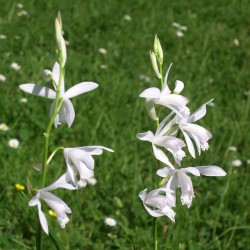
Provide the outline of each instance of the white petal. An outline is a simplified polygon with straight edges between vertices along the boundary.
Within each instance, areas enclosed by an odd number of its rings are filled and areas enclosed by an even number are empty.
[[[145,189],[139,193],[139,196],[142,201],[144,201],[147,194],[147,189]]]
[[[47,87],[35,84],[29,83],[27,84],[25,84],[19,85],[20,89],[30,94],[36,95],[37,96],[44,97],[50,99],[55,99],[56,97],[56,92],[53,90]]]
[[[183,130],[187,131],[186,132],[194,134],[199,140],[200,142],[204,141],[208,142],[207,141],[212,138],[212,134],[208,130],[201,126],[196,124],[188,123],[186,124],[185,124],[181,126]]]
[[[225,176],[226,174],[226,172],[221,168],[217,166],[198,166],[200,167],[195,167],[202,175],[209,176]]]
[[[150,131],[146,131],[148,132],[140,133],[139,133],[136,135],[138,139],[139,139],[143,141],[147,141],[152,142],[153,138],[154,140],[154,134]]]
[[[90,146],[80,147],[78,148],[81,149],[87,152],[90,152],[92,156],[93,155],[99,155],[103,153],[103,149],[104,150],[111,152],[114,152],[114,150],[103,146],[92,145],[94,146]]]
[[[194,146],[189,136],[186,132],[182,130],[182,132],[184,136],[188,149],[192,157],[195,158],[195,151]]]
[[[59,80],[60,72],[60,67],[58,63],[56,62],[54,65],[52,70],[53,78],[56,84],[58,84]]]
[[[84,82],[77,84],[72,87],[65,92],[64,97],[69,99],[70,98],[74,97],[79,95],[90,91],[97,88],[99,85],[97,83],[91,82]]]
[[[160,134],[161,131],[166,123],[174,113],[175,112],[172,112],[162,120],[158,127],[156,131],[156,135]],[[161,135],[163,135],[162,132]]]
[[[62,105],[63,106],[64,104],[65,110],[66,120],[68,127],[72,127],[71,126],[75,118],[75,113],[74,108],[72,102],[68,99],[66,99]],[[59,117],[59,122],[60,120],[60,115]]]
[[[169,166],[169,167],[174,168],[174,167],[169,160],[165,153],[160,149],[154,145],[152,145],[154,154],[156,158],[157,159],[162,162]]]
[[[180,110],[184,108],[188,102],[189,102],[187,98],[181,95],[173,94],[169,94],[165,96],[163,95],[161,95],[160,100],[159,99],[158,103],[166,106],[168,105],[172,105],[178,107]]]
[[[155,110],[154,103],[153,99],[146,98],[145,103],[145,107],[148,113],[150,118],[153,120],[158,120],[158,118]]]
[[[207,105],[213,101],[215,99],[211,99],[211,100],[202,105],[200,108],[189,117],[188,122],[194,122],[202,118],[206,115],[206,105]]]
[[[160,91],[159,89],[155,87],[150,87],[152,88],[149,88],[143,91],[139,96],[140,97],[144,98],[148,98],[152,99],[155,98],[159,98],[160,96]]]
[[[165,168],[162,168],[158,170],[157,171],[157,175],[159,175],[159,176],[164,178],[170,175],[172,175],[177,171],[173,169],[168,167],[163,167]]]
[[[48,235],[48,233],[49,233],[47,220],[44,214],[41,209],[41,205],[40,200],[37,205],[38,207],[38,212],[40,223],[45,233]]]
[[[188,168],[183,168],[179,169],[179,171],[186,172],[188,172],[196,176],[200,176],[200,172],[197,168],[196,170],[196,167],[186,167]]]
[[[165,75],[164,79],[164,83],[163,88],[161,92],[161,94],[166,95],[166,94],[170,94],[171,92],[168,86],[167,80],[168,82],[168,77],[170,70],[172,66],[172,63],[171,63]]]
[[[176,94],[179,94],[181,91],[182,93],[182,91],[184,88],[184,83],[181,81],[177,80],[175,83],[175,88],[173,92]]]
[[[39,193],[31,199],[28,204],[30,206],[36,206],[39,202]]]

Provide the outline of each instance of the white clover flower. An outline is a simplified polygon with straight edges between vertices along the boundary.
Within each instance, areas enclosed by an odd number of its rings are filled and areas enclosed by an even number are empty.
[[[26,98],[21,98],[18,100],[22,103],[27,103],[28,101],[28,99]]]
[[[143,202],[143,204],[145,208],[151,216],[155,217],[166,216],[170,218],[174,223],[175,220],[175,213],[173,209],[171,208],[175,206],[176,202],[175,196],[171,193],[171,190],[168,191],[168,190],[164,188],[160,188],[152,191],[147,194],[147,189],[144,190],[140,192],[139,196]]]
[[[235,167],[240,167],[242,165],[242,161],[238,159],[232,161],[232,165]]]
[[[158,146],[163,147],[170,152],[173,156],[177,164],[180,165],[180,163],[183,157],[185,157],[185,152],[181,148],[185,147],[185,143],[180,139],[173,136],[166,136],[165,133],[164,126],[166,122],[173,114],[173,112],[165,118],[163,120],[159,125],[157,129],[155,134],[154,134],[150,131],[143,133],[141,133],[137,134],[137,138],[144,141],[148,141],[152,143],[153,151],[156,158],[166,164],[172,168],[174,168],[172,164],[170,162],[168,158],[162,150],[157,147]]]
[[[12,63],[11,63],[10,67],[15,70],[18,71],[22,68],[21,67],[18,63],[14,62]]]
[[[162,105],[170,109],[175,112],[175,113],[180,114],[181,111],[187,110],[186,104],[188,103],[188,99],[185,97],[181,95],[178,94],[183,90],[184,86],[183,82],[182,82],[178,80],[175,82],[175,85],[174,94],[171,94],[171,92],[168,86],[167,81],[169,72],[172,64],[171,64],[168,69],[165,76],[164,80],[164,84],[162,90],[159,89],[155,87],[152,87],[145,90],[140,94],[140,97],[149,99],[147,100],[151,102],[153,107],[155,103],[156,104]]]
[[[94,175],[94,160],[92,156],[95,155],[101,155],[105,149],[110,152],[114,152],[113,150],[105,147],[99,146],[85,146],[87,147],[65,148],[64,151],[64,155],[67,167],[67,172],[69,175],[71,181],[76,188],[81,188],[86,186],[89,179],[93,177]],[[78,173],[80,178],[78,180],[77,177]]]
[[[97,182],[96,178],[92,177],[89,177],[91,178],[87,179],[88,184],[89,184],[93,186],[97,184]]]
[[[123,18],[125,19],[123,20],[130,21],[132,20],[132,17],[131,16],[126,14],[126,16],[125,14]]]
[[[99,53],[103,54],[107,54],[107,50],[104,48],[100,48],[98,49]]]
[[[6,76],[5,76],[1,74],[0,75],[0,81],[2,81],[2,82],[6,81]]]
[[[3,34],[0,34],[0,40],[4,40],[7,39],[7,36]]]
[[[73,86],[65,92],[64,77],[62,77],[60,97],[64,100],[62,105],[55,118],[54,122],[54,126],[57,128],[58,124],[67,123],[68,127],[71,127],[75,117],[75,113],[73,105],[69,98],[71,98],[90,91],[98,87],[98,84],[93,82],[82,82]],[[43,97],[50,99],[56,99],[56,92],[53,90],[47,87],[36,84],[30,83],[26,83],[28,84],[23,84],[19,86],[22,90],[30,94]],[[52,78],[54,85],[54,89],[56,90],[59,83],[60,67],[58,63],[56,62],[51,73],[52,74]],[[55,101],[53,101],[50,108],[50,117],[52,114],[54,109]]]
[[[177,30],[176,32],[176,36],[179,37],[183,37],[184,35],[184,34],[181,30]]]
[[[111,227],[115,227],[117,224],[116,220],[112,218],[108,217],[104,219],[104,223],[109,226]]]
[[[178,169],[174,169],[167,167],[162,168],[157,171],[157,174],[162,177],[165,178],[170,176],[170,177],[167,183],[164,187],[168,190],[168,189],[174,192],[175,194],[177,186],[181,188],[181,199],[182,205],[187,205],[187,207],[190,207],[192,203],[192,199],[194,198],[194,192],[192,183],[191,178],[186,173],[190,173],[196,176],[204,175],[207,176],[224,176],[227,174],[224,170],[217,166],[199,166],[197,167],[190,167]]]
[[[234,45],[238,47],[240,44],[238,39],[236,37],[233,41]]]
[[[56,214],[57,219],[61,227],[61,228],[65,228],[65,226],[69,221],[69,217],[68,219],[67,213],[71,213],[71,210],[65,202],[53,194],[52,194],[48,191],[51,191],[58,188],[63,188],[71,190],[75,190],[75,187],[68,183],[69,179],[69,178],[68,174],[63,174],[59,179],[49,186],[45,188],[38,190],[36,196],[32,198],[29,202],[29,206],[37,206],[38,208],[38,212],[40,223],[45,233],[48,234],[49,232],[47,220],[44,214],[41,209],[41,204],[40,200],[42,199]]]
[[[18,139],[10,139],[8,142],[8,146],[12,148],[16,148],[14,149],[18,148],[20,143]]]
[[[229,146],[228,150],[231,151],[236,152],[237,151],[237,147],[233,146]]]
[[[8,131],[9,129],[9,128],[5,123],[1,123],[0,126],[0,130],[4,131]]]

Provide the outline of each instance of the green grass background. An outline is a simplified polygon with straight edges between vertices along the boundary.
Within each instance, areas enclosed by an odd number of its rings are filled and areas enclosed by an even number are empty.
[[[196,196],[191,207],[182,209],[182,215],[173,225],[167,217],[159,219],[159,249],[173,249],[177,231],[181,228],[180,249],[250,249],[249,200],[249,130],[249,96],[244,93],[249,90],[250,71],[249,54],[249,16],[250,6],[248,1],[203,1],[133,0],[121,1],[117,0],[21,1],[29,15],[18,17],[17,0],[0,1],[0,34],[8,35],[6,40],[0,40],[0,73],[7,77],[6,82],[0,82],[0,122],[4,122],[10,127],[9,131],[1,132],[0,151],[0,249],[35,249],[35,215],[19,192],[14,189],[15,182],[25,185],[27,175],[39,189],[39,174],[31,166],[42,161],[43,134],[48,120],[50,101],[23,93],[18,88],[19,84],[31,82],[45,84],[40,76],[44,68],[51,68],[57,58],[54,34],[54,20],[59,9],[62,15],[64,36],[69,42],[66,69],[66,89],[81,81],[91,80],[100,84],[97,90],[72,99],[76,112],[76,118],[70,130],[64,125],[53,131],[50,149],[61,145],[66,147],[90,145],[102,145],[115,149],[115,154],[106,153],[96,158],[95,176],[98,182],[96,186],[90,186],[75,192],[60,190],[54,192],[70,206],[73,212],[65,229],[61,230],[56,220],[47,214],[47,218],[57,237],[67,249],[153,249],[152,218],[147,214],[137,194],[146,187],[151,190],[157,187],[157,163],[150,151],[150,145],[136,139],[136,133],[154,129],[155,124],[148,118],[142,99],[138,97],[143,90],[151,86],[160,86],[152,71],[148,53],[152,48],[154,35],[158,34],[164,49],[164,72],[172,61],[173,65],[170,75],[170,89],[177,78],[185,83],[184,95],[190,99],[190,110],[194,111],[205,102],[214,97],[215,107],[208,107],[208,115],[198,123],[209,129],[213,135],[209,149],[195,160],[186,156],[182,167],[214,164],[223,168],[229,174],[225,177],[192,177]],[[63,156],[58,153],[48,172],[48,185],[66,170]],[[173,21],[188,26],[183,38],[176,37],[176,29],[171,25]],[[118,225],[112,229],[102,222],[107,215],[117,220]],[[9,148],[7,143],[10,138],[17,138],[21,141],[18,149]],[[10,64],[15,61],[21,65],[21,70],[17,72],[10,68]],[[243,164],[238,168],[232,167],[231,161],[240,158]],[[54,249],[49,238],[44,240],[45,249]],[[147,75],[152,80],[148,82],[139,79],[139,74]],[[237,152],[228,151],[228,147],[233,145],[239,148]],[[97,51],[102,47],[108,50],[104,56]],[[18,102],[21,97],[29,98],[27,103]],[[101,64],[109,65],[107,70],[100,69]],[[232,42],[236,37],[239,41],[239,47]],[[131,22],[124,19],[126,14],[131,16]],[[45,204],[42,209],[47,212]]]

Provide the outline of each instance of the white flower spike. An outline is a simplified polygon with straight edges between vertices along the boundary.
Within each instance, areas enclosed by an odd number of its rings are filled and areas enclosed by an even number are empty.
[[[112,149],[100,146],[85,146],[87,147],[68,148],[64,149],[64,155],[67,167],[67,173],[69,174],[71,181],[76,188],[81,188],[86,186],[88,182],[88,180],[92,178],[94,175],[94,160],[92,156],[95,155],[101,155],[105,149],[110,152],[114,152]],[[78,181],[77,179],[77,175],[78,173],[80,177]]]
[[[38,214],[41,226],[46,234],[49,234],[48,223],[46,218],[43,212],[42,212],[40,199],[44,200],[45,203],[56,213],[57,219],[61,227],[64,228],[67,223],[69,222],[69,217],[68,219],[67,213],[71,213],[71,210],[65,202],[53,194],[52,195],[49,191],[59,188],[63,188],[71,190],[77,189],[75,187],[68,183],[69,179],[69,178],[68,174],[64,174],[55,182],[49,186],[45,188],[38,190],[36,196],[33,197],[29,202],[29,206],[37,206],[38,208]]]
[[[164,178],[170,176],[170,177],[166,185],[164,185],[165,187],[175,193],[177,187],[181,187],[181,199],[182,205],[187,205],[188,209],[190,207],[192,203],[192,199],[194,198],[194,192],[192,183],[191,178],[186,173],[190,173],[196,176],[204,175],[207,176],[224,176],[227,174],[224,170],[217,166],[199,166],[197,167],[190,167],[178,169],[174,169],[167,167],[158,170],[157,173],[160,176]]]
[[[140,192],[139,196],[143,202],[143,204],[145,208],[151,216],[156,217],[166,216],[170,218],[174,223],[175,219],[175,213],[172,207],[174,207],[176,202],[175,197],[171,192],[169,192],[165,189],[160,188],[147,193],[147,189],[144,189],[144,190]]]
[[[93,82],[82,82],[73,86],[65,92],[64,81],[64,77],[62,77],[60,97],[64,100],[62,105],[54,120],[54,126],[56,127],[62,123],[67,123],[68,127],[71,127],[75,117],[75,113],[73,105],[69,98],[71,98],[90,91],[98,87],[98,84]],[[19,86],[23,91],[37,96],[44,97],[50,99],[56,99],[56,91],[53,90],[47,87],[36,84],[30,83],[26,83],[28,84],[23,84]],[[54,85],[54,89],[56,90],[59,82],[60,68],[59,64],[56,62],[54,65],[52,72],[52,77]],[[54,108],[55,100],[51,105],[50,112],[51,116]]]

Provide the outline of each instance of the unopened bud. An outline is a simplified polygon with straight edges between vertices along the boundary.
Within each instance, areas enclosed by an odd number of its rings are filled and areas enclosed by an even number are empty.
[[[152,65],[153,68],[156,75],[159,79],[162,79],[162,75],[160,73],[158,68],[156,56],[155,56],[154,52],[150,52],[150,57]]]
[[[44,80],[46,81],[50,81],[52,77],[52,72],[50,70],[46,69],[43,71],[43,75],[42,75]]]
[[[157,35],[155,35],[154,44],[154,52],[159,61],[160,64],[164,63],[163,62],[163,52],[160,42],[159,37],[158,39]]]
[[[55,20],[55,27],[56,35],[56,39],[59,49],[61,49],[61,45],[62,29],[62,22],[60,13],[59,11],[57,18]]]
[[[184,88],[184,83],[182,81],[176,80],[175,84],[175,88],[173,92],[175,93],[173,94],[179,94]]]
[[[62,67],[64,67],[66,62],[67,57],[66,46],[64,38],[61,36],[61,44],[62,58]]]
[[[155,109],[153,100],[148,98],[144,99],[146,100],[145,103],[145,107],[147,111],[150,118],[155,121],[159,119],[157,116]]]

